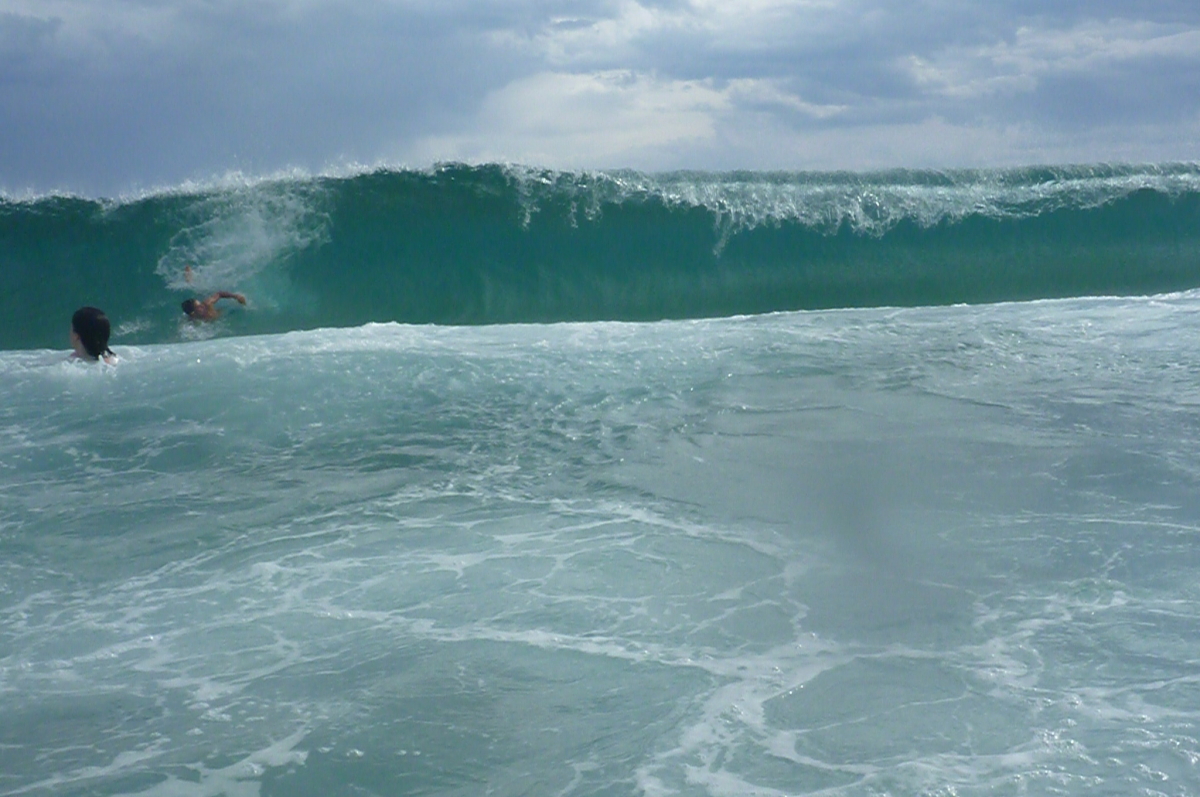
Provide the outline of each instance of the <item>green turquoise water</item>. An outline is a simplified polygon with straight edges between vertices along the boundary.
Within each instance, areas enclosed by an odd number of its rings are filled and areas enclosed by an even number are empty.
[[[493,167],[458,167],[181,188],[115,202],[52,196],[3,202],[0,251],[0,797],[360,797],[366,795],[645,797],[1176,795],[1200,792],[1200,293],[1197,289],[1197,169],[1188,165],[966,173],[582,175]],[[103,306],[115,323],[115,366],[67,359],[66,320],[81,303]],[[244,291],[251,301],[205,326],[181,322],[180,298],[220,288]]]
[[[220,289],[242,291],[252,299],[250,309],[230,316],[220,334],[244,334],[384,322],[462,324],[716,317],[804,309],[951,304],[1095,295],[1139,295],[1200,286],[1200,168],[1188,164],[1145,167],[1072,167],[979,172],[793,173],[563,173],[495,166],[448,166],[426,171],[379,171],[340,177],[299,177],[164,191],[116,201],[56,196],[0,202],[0,347],[11,349],[62,345],[64,320],[80,304],[105,308],[124,343],[179,341],[180,300]],[[187,265],[194,266],[193,284],[183,280]]]

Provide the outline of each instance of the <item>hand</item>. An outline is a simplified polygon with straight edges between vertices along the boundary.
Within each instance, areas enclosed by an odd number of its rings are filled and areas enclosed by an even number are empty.
[[[234,297],[241,305],[246,305],[246,298],[241,294],[235,294]]]

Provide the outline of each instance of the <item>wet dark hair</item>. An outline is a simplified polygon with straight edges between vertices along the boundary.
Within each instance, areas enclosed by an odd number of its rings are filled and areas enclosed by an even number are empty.
[[[110,355],[114,354],[108,346],[108,342],[111,332],[111,328],[109,320],[103,311],[94,307],[86,306],[78,309],[72,316],[72,328],[80,340],[85,351],[94,359],[98,359],[105,355]]]
[[[184,313],[191,316],[199,302],[195,298],[190,298],[183,301],[181,305]]]

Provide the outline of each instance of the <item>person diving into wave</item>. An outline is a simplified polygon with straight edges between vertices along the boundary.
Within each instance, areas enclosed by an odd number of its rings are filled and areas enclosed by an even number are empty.
[[[204,299],[190,298],[182,302],[182,309],[189,319],[197,321],[210,321],[218,319],[221,314],[215,304],[221,299],[233,299],[242,305],[246,305],[246,298],[242,294],[225,291],[218,291]]]
[[[183,301],[181,305],[183,311],[188,318],[195,321],[213,321],[220,317],[221,311],[215,306],[220,299],[234,299],[241,305],[246,305],[246,299],[243,294],[226,291],[217,291],[204,299],[190,298]],[[192,281],[192,269],[189,265],[185,270],[185,279],[190,285]]]

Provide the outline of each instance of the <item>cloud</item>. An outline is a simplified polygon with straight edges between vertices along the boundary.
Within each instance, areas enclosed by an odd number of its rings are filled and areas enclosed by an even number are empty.
[[[519,79],[487,96],[472,134],[427,137],[402,154],[404,160],[412,162],[447,160],[482,162],[492,160],[517,161],[561,168],[604,167],[704,166],[700,161],[712,157],[713,151],[729,143],[728,135],[744,125],[758,126],[778,108],[820,119],[835,116],[846,108],[812,104],[767,80],[737,79],[720,84],[712,80],[674,80],[628,71],[611,70],[586,73],[547,72]]]
[[[872,0],[258,0],[0,0],[0,187],[66,187],[106,192],[239,170],[265,173],[292,166],[316,171],[335,163],[397,160],[416,166],[438,158],[523,161],[548,166],[662,168],[872,168],[877,166],[980,165],[1065,158],[1075,161],[1196,157],[1193,133],[1200,106],[1200,5],[1182,0],[919,0],[901,5]]]
[[[636,0],[623,0],[610,4],[596,4],[584,13],[550,16],[531,29],[505,29],[492,32],[496,43],[513,48],[559,68],[588,69],[646,67],[666,60],[690,72],[688,61],[693,67],[714,63],[714,57],[754,56],[821,50],[833,39],[857,38],[869,11],[857,12],[858,3],[841,0],[800,1],[796,0],[702,0],[658,4]]]
[[[707,81],[671,81],[625,71],[605,71],[583,74],[546,72],[518,79],[485,98],[474,134],[424,138],[416,143],[409,156],[419,160],[515,160],[563,167],[622,166],[622,160],[637,160],[664,148],[712,140],[716,116],[731,105],[728,91],[717,90]]]
[[[1111,75],[1116,71],[1136,69],[1139,62],[1163,59],[1177,60],[1179,69],[1200,68],[1200,30],[1129,20],[1114,19],[1105,21],[1089,21],[1065,30],[1022,27],[1016,30],[1012,39],[967,47],[950,47],[926,57],[911,55],[905,61],[916,83],[935,93],[953,97],[968,98],[1036,90],[1043,79],[1053,76],[1093,74],[1099,72]]]

